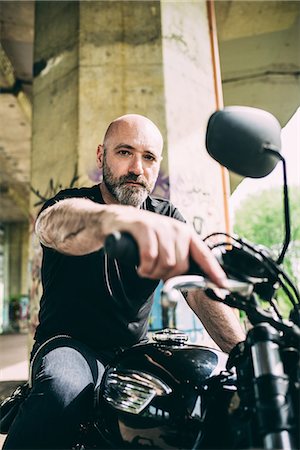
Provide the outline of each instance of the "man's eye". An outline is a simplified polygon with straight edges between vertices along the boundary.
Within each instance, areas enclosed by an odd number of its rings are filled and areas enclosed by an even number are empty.
[[[149,154],[145,154],[147,155],[144,155],[144,159],[146,159],[148,161],[154,161],[156,160],[154,156]]]
[[[127,150],[121,150],[117,153],[121,155],[121,156],[125,156],[130,155],[130,152]]]

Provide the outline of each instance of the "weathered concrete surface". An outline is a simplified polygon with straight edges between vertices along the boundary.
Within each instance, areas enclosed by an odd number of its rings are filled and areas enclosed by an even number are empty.
[[[27,222],[12,222],[3,224],[3,246],[2,250],[4,255],[3,260],[3,264],[1,269],[3,274],[4,285],[2,301],[0,303],[0,333],[9,330],[9,302],[13,299],[20,299],[21,296],[28,297],[28,290],[29,286],[28,279],[28,226]]]
[[[95,164],[95,149],[102,139],[107,126],[113,119],[123,114],[133,112],[145,115],[156,122],[166,137],[164,99],[164,87],[161,30],[161,21],[160,2],[142,1],[131,2],[124,1],[83,3],[80,4],[80,71],[79,80],[80,86],[79,95],[80,113],[79,128],[79,156],[78,169],[82,183],[100,180]],[[165,146],[163,169],[167,173],[167,148]]]
[[[162,8],[163,53],[168,145],[170,185],[171,200],[175,203],[200,234],[204,236],[213,231],[224,230],[224,208],[220,166],[209,157],[205,148],[205,136],[208,119],[211,114],[216,108],[212,60],[206,2],[182,2],[174,3],[164,2]]]
[[[0,1],[0,8],[1,27],[0,34],[0,121],[1,125],[0,136],[0,221],[3,223],[23,221],[28,217],[29,195],[31,128],[31,109],[29,100],[31,91],[32,51],[34,12],[34,2],[20,2]]]
[[[34,56],[35,76],[33,86],[33,112],[31,174],[31,184],[34,189],[38,189],[42,196],[47,197],[47,189],[51,191],[50,180],[58,180],[63,186],[71,181],[77,161],[78,147],[78,8],[79,2],[37,2],[36,9],[35,43]],[[36,195],[31,195],[31,214],[33,214],[34,204],[38,199]]]
[[[274,114],[283,127],[299,107],[300,101],[300,3],[296,1],[264,1],[260,2],[246,1],[223,1],[216,3],[216,13],[220,46],[220,56],[224,98],[224,104],[235,104],[252,106],[265,109]]]

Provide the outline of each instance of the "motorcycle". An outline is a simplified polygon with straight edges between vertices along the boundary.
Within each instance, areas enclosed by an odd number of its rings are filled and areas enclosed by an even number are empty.
[[[215,349],[189,344],[185,333],[175,329],[166,329],[154,333],[152,342],[136,345],[120,353],[112,364],[108,366],[97,394],[96,419],[92,424],[97,448],[162,449],[241,449],[256,448],[289,450],[299,448],[299,411],[300,377],[299,351],[300,335],[300,296],[296,287],[281,267],[290,239],[290,225],[285,163],[280,153],[280,126],[271,114],[253,108],[230,107],[213,114],[208,123],[206,145],[211,156],[231,170],[245,176],[264,177],[273,170],[279,160],[283,161],[284,175],[285,239],[280,256],[276,260],[267,248],[225,233],[216,233],[205,239],[229,278],[229,288],[221,293],[198,269],[192,268],[189,274],[169,279],[162,288],[162,304],[175,307],[182,289],[203,289],[212,301],[219,301],[245,312],[252,326],[245,340],[236,346],[228,356]],[[129,260],[138,265],[138,248],[129,234],[115,234],[107,238],[105,248],[110,257]],[[292,305],[290,320],[283,319],[274,299],[278,287],[283,288]],[[91,440],[91,428],[84,428],[85,436]],[[76,448],[84,448],[89,445],[86,440],[84,445]],[[264,307],[267,302],[271,308]]]
[[[153,334],[152,342],[138,344],[119,353],[106,370],[95,398],[94,419],[82,425],[73,445],[73,450],[83,450],[88,448],[141,449],[247,449],[254,448],[290,450],[300,448],[299,428],[300,368],[300,296],[297,288],[281,267],[290,239],[290,223],[285,162],[280,153],[280,126],[271,114],[253,108],[228,107],[211,115],[207,128],[206,145],[211,156],[229,169],[242,175],[255,178],[268,175],[280,159],[283,164],[284,182],[285,240],[279,257],[275,258],[267,248],[225,233],[215,233],[204,239],[228,276],[228,289],[219,290],[191,260],[189,274],[168,279],[162,289],[162,304],[173,309],[181,295],[180,290],[203,289],[211,301],[219,301],[245,312],[252,326],[243,342],[239,343],[228,355],[216,349],[190,344],[185,333],[175,329],[167,328]],[[130,235],[117,233],[106,238],[105,250],[111,258],[129,261],[138,266],[138,247]],[[275,300],[276,290],[282,287],[291,303],[290,320],[283,319]]]

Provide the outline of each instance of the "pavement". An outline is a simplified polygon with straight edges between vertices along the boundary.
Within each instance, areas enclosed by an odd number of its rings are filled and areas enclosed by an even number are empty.
[[[29,342],[27,334],[4,334],[0,336],[0,402],[10,394],[20,384],[28,380],[29,362]],[[5,437],[5,435],[0,435],[0,448],[1,450]]]

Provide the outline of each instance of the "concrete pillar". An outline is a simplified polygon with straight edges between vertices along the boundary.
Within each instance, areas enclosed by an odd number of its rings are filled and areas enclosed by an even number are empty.
[[[33,221],[42,202],[59,190],[74,185],[91,185],[102,178],[95,166],[95,151],[102,138],[108,123],[117,116],[132,112],[146,115],[159,126],[165,138],[164,157],[156,193],[172,199],[201,234],[213,227],[223,228],[223,204],[220,168],[206,156],[204,146],[206,123],[215,106],[212,64],[206,2],[110,1],[96,2],[36,2],[36,20],[34,53],[35,71],[33,98],[32,176],[31,215]],[[38,245],[33,239],[31,257],[34,285],[31,291],[32,305],[36,305],[40,295],[40,279],[36,268],[40,260]]]
[[[9,326],[9,284],[10,280],[9,263],[9,251],[8,228],[8,224],[4,224],[3,229],[2,241],[3,255],[3,276],[2,280],[3,284],[2,289],[1,315],[0,332],[6,331]]]
[[[207,8],[206,2],[162,2],[162,9],[163,65],[164,71],[165,99],[165,110],[167,126],[170,190],[171,199],[180,209],[186,217],[204,238],[209,232],[224,230],[225,225],[224,218],[223,189],[220,168],[208,155],[205,148],[205,135],[208,118],[216,108],[216,102],[212,56]]]
[[[22,295],[27,295],[28,291],[28,227],[27,223],[13,223],[8,226],[9,254],[9,264],[10,276],[9,289],[10,297],[19,297]]]
[[[0,325],[1,331],[5,331],[10,329],[9,316],[9,304],[12,299],[20,300],[23,296],[25,299],[28,295],[28,223],[9,223],[4,225],[3,254],[3,288],[2,318]]]

